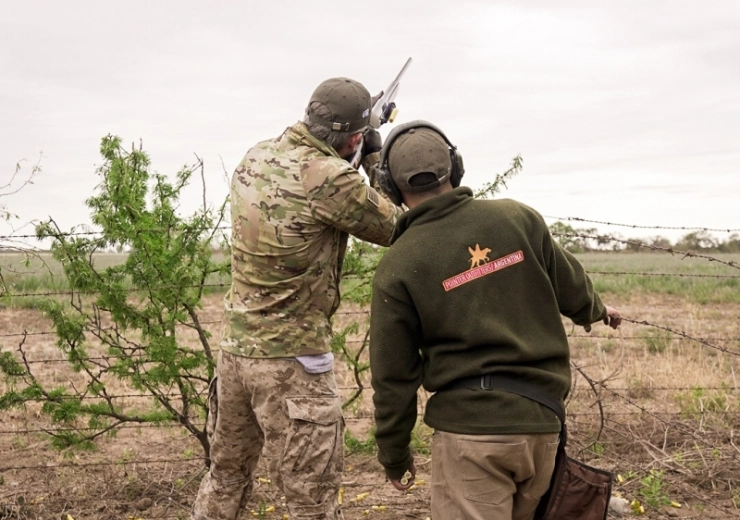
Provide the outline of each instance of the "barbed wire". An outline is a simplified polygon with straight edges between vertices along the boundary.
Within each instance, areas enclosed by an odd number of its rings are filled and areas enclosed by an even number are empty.
[[[59,427],[12,429],[0,430],[0,435],[19,435],[33,433],[57,434],[71,432],[92,432],[99,431],[104,427],[99,428],[85,427]],[[647,414],[656,418],[673,420],[677,418],[684,419],[688,413],[683,411],[669,412],[650,412],[644,409],[633,411],[610,411],[607,417],[633,417]],[[133,429],[131,430],[166,428],[184,428],[181,424],[174,421],[166,422],[159,422],[128,424],[116,425],[115,430]],[[691,411],[690,416],[695,419],[715,416],[726,417],[740,416],[740,410],[704,410]],[[356,422],[374,420],[374,414],[344,415],[345,422]],[[598,412],[585,412],[577,411],[569,413],[569,418],[576,420],[583,417],[590,418],[599,418],[603,415]],[[717,431],[713,432],[703,431],[701,435],[725,437],[728,433],[724,431]],[[193,423],[192,426],[199,428],[204,428],[205,424]],[[614,396],[623,397],[615,391]],[[684,390],[692,390],[691,387]]]
[[[38,331],[24,331],[21,332],[7,333],[0,334],[0,338],[5,337],[20,337],[42,335],[54,335],[58,332],[54,330]],[[198,325],[219,325],[224,322],[221,320],[212,320],[208,321],[200,321]],[[102,328],[96,328],[94,332],[112,332],[118,330],[111,327],[104,327]],[[180,325],[190,327],[194,327],[196,324],[192,322],[183,322],[177,324]],[[340,311],[334,314],[337,316],[355,314],[358,314],[354,312],[344,312]],[[348,343],[360,342],[362,340],[347,340]],[[363,312],[369,315],[369,311],[365,311]],[[111,358],[116,356],[107,356]],[[37,363],[42,361],[33,361]]]
[[[68,289],[70,290],[64,290],[41,292],[11,293],[12,292],[0,292],[0,298],[5,297],[13,298],[28,297],[35,297],[58,296],[62,295],[67,296],[82,294],[97,294],[103,292],[100,290]],[[231,283],[224,282],[220,283],[208,283],[193,285],[181,285],[167,284],[158,286],[138,287],[125,287],[120,290],[131,293],[133,292],[157,290],[158,289],[195,289],[211,287],[222,287],[220,288],[230,287]]]
[[[155,394],[151,393],[121,394],[101,396],[99,395],[62,395],[49,398],[44,396],[36,397],[31,397],[21,398],[14,401],[15,403],[38,402],[54,402],[83,400],[87,401],[92,400],[96,400],[136,398],[157,398],[161,397],[172,398],[182,398],[183,394],[179,393],[159,393]],[[204,388],[199,391],[195,391],[192,396],[205,396],[208,392],[207,387],[204,383]]]
[[[729,279],[740,279],[740,275],[726,275],[704,274],[682,273],[645,272],[631,272],[609,271],[587,271],[588,274],[607,275],[648,276],[675,277],[706,278]]]
[[[612,335],[604,336],[588,334],[568,334],[567,337],[571,338],[575,338],[599,340],[627,340],[631,341],[640,340],[648,340],[655,339],[650,336],[620,336]],[[710,338],[684,337],[676,337],[674,338],[670,338],[671,341],[693,341],[697,340],[716,341],[740,341],[740,337],[714,337]]]
[[[675,334],[688,339],[696,341],[707,347],[736,356],[740,356],[740,351],[731,350],[726,347],[719,346],[704,340],[697,338],[691,336],[682,331],[680,331],[667,327],[654,324],[644,320],[640,321],[622,317],[622,320],[630,323],[648,326]]]
[[[638,225],[632,224],[616,223],[605,221],[592,220],[576,217],[560,217],[543,215],[543,217],[552,219],[570,221],[576,221],[588,223],[607,225],[637,229],[654,229],[677,230],[695,231],[736,232],[740,232],[740,229],[718,228],[696,227],[674,226],[648,225]]]
[[[620,338],[608,336],[570,335],[566,337],[594,340],[613,340],[611,339],[648,341],[654,339],[649,336],[628,336]],[[740,338],[710,338],[681,337],[668,339],[668,341],[726,341],[739,342]],[[114,361],[120,359],[128,359],[124,356],[109,355],[107,356],[92,356],[75,360],[75,362],[84,361],[100,362],[109,361]],[[27,360],[27,364],[46,364],[69,363],[71,360],[64,358],[41,358],[43,359]],[[22,332],[17,334],[12,334],[0,335],[0,337],[12,337],[25,336]],[[346,343],[351,344],[360,344],[363,340],[347,340]],[[55,331],[50,331],[38,334],[54,335]],[[199,350],[192,350],[193,353],[202,352]],[[219,349],[213,349],[213,353],[218,352]],[[629,347],[637,349],[640,347]]]
[[[0,467],[0,471],[31,470],[89,467],[112,466],[116,466],[128,464],[157,464],[180,463],[184,463],[196,461],[206,461],[205,457],[189,457],[191,458],[171,459],[128,459],[124,458],[118,461],[106,461],[83,463],[40,464],[36,465]]]
[[[562,221],[571,221],[637,229],[653,229],[674,230],[695,231],[718,232],[740,232],[740,228],[715,228],[699,226],[677,226],[651,225],[629,224],[587,219],[579,217],[563,217],[548,215],[543,215],[544,218],[552,219]],[[86,231],[81,231],[59,232],[52,236],[46,237],[43,239],[52,239],[56,236],[86,236],[101,235],[105,232],[101,230],[90,230]],[[0,240],[29,239],[40,239],[36,234],[11,234],[7,235],[0,235]],[[233,226],[227,225],[223,225],[203,231],[218,231],[231,230]],[[164,228],[150,227],[146,229],[149,231],[164,231],[168,229]]]
[[[717,262],[740,270],[740,263],[733,261],[725,261],[709,255],[697,253],[692,251],[685,251],[673,249],[672,247],[663,247],[639,241],[622,239],[607,235],[594,235],[575,233],[562,233],[556,232],[551,235],[556,236],[570,238],[582,238],[591,239],[604,242],[614,242],[646,248],[652,250],[659,250],[664,251],[673,255],[680,255],[684,258],[702,258],[713,262]]]
[[[702,278],[725,279],[740,279],[740,275],[705,274],[691,273],[663,272],[625,271],[593,271],[587,270],[586,272],[591,275],[647,276],[664,277]],[[69,289],[52,291],[14,293],[9,291],[0,292],[0,298],[5,297],[10,298],[33,297],[66,296],[70,296],[80,294],[97,294],[102,292],[99,290],[85,290]],[[154,289],[173,289],[212,288],[216,287],[221,288],[226,288],[231,286],[231,282],[222,282],[218,283],[208,283],[193,285],[176,285],[170,284],[158,286],[152,286],[144,288],[132,287],[128,287],[121,289],[125,292],[131,292],[150,291]],[[369,311],[348,311],[344,314],[369,314]],[[713,261],[718,261],[724,263],[723,261],[714,259]],[[729,266],[735,262],[729,262]]]
[[[19,429],[10,429],[0,430],[0,434],[15,434],[13,435],[32,433],[45,433],[52,434],[70,432],[91,432],[98,431],[102,428],[82,427],[58,428],[39,428]],[[174,422],[158,422],[130,424],[121,424],[115,427],[116,430],[122,430],[131,429],[135,430],[153,428],[151,429],[162,428],[184,428],[181,423]],[[191,423],[195,428],[204,428],[205,424]]]
[[[382,505],[387,508],[377,512],[388,518],[395,512],[404,514],[399,508],[422,506],[426,513],[422,516],[429,517],[429,500],[418,492],[421,487],[416,487],[417,493],[411,492],[400,494],[384,481],[361,481],[341,482],[341,488],[364,488],[370,490],[383,489],[380,493],[369,492],[369,496],[359,500],[346,497],[341,507],[343,511],[360,509],[368,511],[366,515],[376,507]],[[82,505],[88,505],[105,503],[108,511],[116,511],[116,518],[123,518],[124,513],[131,511],[126,517],[130,520],[145,516],[146,520],[173,519],[181,520],[189,516],[191,508],[175,501],[174,496],[184,498],[187,492],[181,488],[159,496],[151,495],[157,502],[166,498],[168,505],[161,504],[167,509],[179,507],[180,513],[174,514],[153,515],[134,510],[133,504],[130,498],[95,497],[88,495],[82,498],[76,498],[73,504],[64,504],[70,508],[62,511],[61,518],[67,518],[67,511],[76,517],[82,512],[75,513],[74,508],[78,508]],[[256,492],[254,502],[244,510],[243,514],[248,517],[251,509],[251,516],[269,518],[283,518],[283,514],[287,513],[287,508],[283,501],[277,499],[278,488],[272,487],[265,492],[267,496],[274,494],[274,501],[275,511],[262,516],[256,511],[260,508]],[[25,500],[22,507],[30,508],[47,506],[46,499],[35,502],[33,498]],[[255,489],[261,486],[260,477],[254,477]],[[0,505],[7,507],[19,507],[21,504],[4,504],[0,501]],[[6,496],[12,496],[20,493],[13,491]],[[0,519],[17,517],[0,516]],[[101,509],[97,509],[95,513],[102,514]],[[196,496],[190,496],[192,501]]]
[[[653,339],[649,336],[607,335],[606,336],[590,334],[565,334],[569,338],[576,338],[596,340],[608,340],[612,339],[627,340],[646,340]],[[56,335],[56,330],[47,330],[45,331],[26,331],[0,334],[0,338],[7,337],[18,337],[42,335]],[[697,337],[677,337],[670,339],[674,341],[699,340],[712,341],[740,341],[740,337],[713,337],[709,338]],[[218,325],[223,323],[221,320],[200,322],[201,325]],[[356,312],[343,312],[339,311],[334,316],[357,314]],[[113,331],[116,329],[110,328],[95,329],[102,332]],[[66,359],[49,359],[48,362],[59,362],[66,361]],[[346,340],[347,343],[359,343],[363,340]],[[47,362],[47,360],[36,360],[29,363],[38,363]],[[184,326],[194,326],[194,323],[183,323]],[[361,313],[369,315],[369,311],[364,311]],[[105,358],[102,357],[98,358],[88,358],[101,360]],[[106,356],[109,358],[114,358],[117,356]]]
[[[105,231],[95,230],[91,230],[87,231],[57,232],[52,235],[44,237],[40,237],[36,234],[20,234],[0,235],[0,240],[27,239],[33,239],[46,240],[53,239],[59,236],[69,237],[70,236],[86,236],[103,235]],[[229,224],[208,229],[202,229],[203,233],[208,232],[233,229]],[[150,227],[144,229],[148,231],[160,232],[171,231],[171,228],[161,227]]]
[[[129,394],[116,394],[103,396],[97,395],[64,395],[56,396],[52,399],[43,396],[37,397],[25,397],[14,400],[14,404],[30,402],[45,402],[104,400],[108,399],[113,400],[135,398],[154,398],[165,397],[178,399],[184,396],[180,393],[162,393],[158,394],[148,393],[133,393]],[[695,385],[691,386],[659,387],[618,387],[611,389],[628,392],[632,390],[647,391],[689,391],[694,390],[698,387]],[[701,390],[714,391],[720,391],[731,393],[740,391],[739,387],[721,386],[714,387],[700,386]],[[740,415],[740,410],[710,410],[706,413],[715,413],[721,415]],[[204,396],[209,392],[205,384],[203,389],[199,391],[195,391],[193,395]],[[362,387],[356,386],[345,386],[337,388],[341,390],[357,390]],[[372,415],[362,416],[355,415],[354,417],[362,419],[374,417]],[[597,415],[599,414],[585,413],[581,415]],[[628,412],[623,415],[633,415]],[[622,414],[619,412],[613,412],[616,414]],[[675,412],[664,412],[670,414]]]

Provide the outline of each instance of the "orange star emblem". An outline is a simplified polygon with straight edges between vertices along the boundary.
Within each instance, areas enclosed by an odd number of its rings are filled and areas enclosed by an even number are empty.
[[[471,260],[471,269],[478,266],[482,263],[486,263],[489,262],[488,254],[491,252],[491,248],[485,248],[481,250],[479,244],[475,244],[475,249],[468,247],[468,249],[472,257]]]

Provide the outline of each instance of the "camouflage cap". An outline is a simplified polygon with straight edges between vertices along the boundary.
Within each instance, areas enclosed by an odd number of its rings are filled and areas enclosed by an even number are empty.
[[[360,82],[347,78],[339,77],[329,79],[321,83],[312,94],[306,113],[311,121],[331,130],[354,133],[364,130],[370,121],[371,97],[368,91]],[[329,110],[331,118],[327,119],[316,114],[314,108],[314,103],[319,103]]]
[[[386,144],[390,146],[388,160],[388,168],[395,184],[402,192],[423,192],[439,186],[449,179],[452,168],[450,149],[445,139],[432,129],[428,127],[412,128],[395,138],[391,144],[387,138]],[[419,185],[412,185],[410,181],[416,175],[422,173],[432,173],[436,180]]]

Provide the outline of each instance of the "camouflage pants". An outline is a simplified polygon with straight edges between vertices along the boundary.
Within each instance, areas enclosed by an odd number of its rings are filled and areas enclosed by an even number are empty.
[[[297,360],[286,358],[260,359],[237,356],[222,351],[219,355],[216,383],[209,396],[211,412],[207,426],[211,447],[211,467],[202,482],[193,507],[192,520],[234,520],[249,498],[255,476],[254,471],[263,450],[272,480],[284,494],[291,519],[339,520],[343,518],[336,501],[343,465],[343,442],[344,424],[333,371],[320,374],[308,374]]]

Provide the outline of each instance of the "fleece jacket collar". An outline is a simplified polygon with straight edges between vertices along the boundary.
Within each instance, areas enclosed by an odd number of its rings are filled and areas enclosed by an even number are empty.
[[[391,245],[410,227],[439,219],[454,211],[473,200],[473,193],[471,189],[467,187],[459,187],[447,192],[436,196],[423,202],[401,215],[394,230],[391,240]]]

